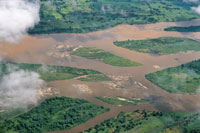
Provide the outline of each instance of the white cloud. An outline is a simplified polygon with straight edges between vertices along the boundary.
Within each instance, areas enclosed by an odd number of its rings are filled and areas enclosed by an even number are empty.
[[[197,7],[192,7],[192,10],[199,14],[200,14],[200,5]]]
[[[31,0],[33,1],[27,0],[0,0],[0,41],[4,41],[13,43],[17,41],[26,34],[27,30],[32,27],[39,22],[40,18],[39,17],[40,1],[38,0]]]
[[[182,0],[185,2],[198,2],[200,0]]]
[[[39,77],[40,77],[39,74],[38,74],[34,72],[30,72],[22,70],[14,72],[13,72],[3,77],[0,82],[0,107],[8,107],[6,108],[13,107],[22,107],[26,108],[28,105],[33,104],[37,104],[38,101],[40,97],[39,96],[38,92],[42,87],[44,83]]]
[[[200,5],[196,7],[191,7],[192,10],[199,14],[200,14]],[[198,0],[183,0],[183,2],[189,2],[198,3],[200,1]]]

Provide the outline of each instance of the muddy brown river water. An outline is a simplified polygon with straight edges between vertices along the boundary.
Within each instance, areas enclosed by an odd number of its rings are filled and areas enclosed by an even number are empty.
[[[109,118],[116,116],[121,111],[129,111],[139,109],[167,111],[196,112],[200,110],[200,94],[172,94],[165,91],[153,84],[145,78],[146,74],[164,69],[169,67],[173,67],[193,60],[200,59],[200,52],[191,51],[174,54],[158,56],[138,52],[115,46],[112,42],[117,41],[146,39],[166,36],[181,37],[186,37],[200,41],[200,33],[189,33],[167,32],[163,31],[164,28],[171,26],[181,26],[200,25],[200,19],[196,20],[180,22],[166,22],[142,25],[121,25],[105,30],[83,34],[53,34],[47,35],[27,36],[21,41],[15,44],[0,43],[0,56],[7,60],[11,61],[29,63],[34,63],[54,65],[72,66],[73,67],[84,68],[97,70],[109,76],[119,77],[131,77],[131,80],[126,81],[128,85],[123,88],[117,88],[112,86],[113,83],[103,82],[87,82],[79,81],[75,79],[60,81],[49,82],[48,86],[55,88],[59,93],[58,95],[82,98],[90,101],[96,104],[110,108],[110,112],[105,113],[90,120],[70,130],[62,131],[63,132],[71,132],[73,133],[83,131]],[[111,52],[117,55],[143,64],[142,66],[132,67],[117,67],[108,65],[97,61],[74,56],[52,56],[48,53],[52,53],[56,52],[56,46],[60,45],[69,46],[69,45],[74,46],[95,47]],[[143,104],[136,106],[132,106],[122,107],[110,105],[95,99],[94,96],[122,96],[142,98],[148,98],[151,102],[148,104]],[[120,82],[124,82],[123,78]]]

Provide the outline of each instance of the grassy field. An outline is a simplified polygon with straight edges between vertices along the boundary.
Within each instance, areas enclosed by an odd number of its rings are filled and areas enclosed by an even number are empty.
[[[53,98],[49,98],[44,101],[38,106],[34,108],[28,112],[16,117],[12,119],[6,120],[4,122],[0,122],[0,133],[12,133],[10,132],[16,133],[20,133],[37,132],[37,133],[41,132],[57,130],[69,129],[74,127],[80,124],[85,122],[94,117],[105,112],[109,111],[110,110],[101,106],[98,106],[87,101],[79,99],[63,97],[55,97]]]
[[[165,90],[172,93],[196,93],[200,92],[199,88],[200,84],[200,60],[197,60],[183,65],[171,68],[170,68],[160,71],[146,75],[146,78],[152,82],[153,83]]]
[[[109,104],[116,105],[121,105],[125,106],[132,105],[136,105],[140,103],[144,103],[148,101],[149,100],[143,99],[130,98],[119,96],[117,97],[95,97],[98,99]]]
[[[103,81],[110,81],[112,80],[108,77],[102,74],[103,75],[97,74],[99,75],[94,74],[96,75],[89,75],[85,77],[78,78],[78,80],[85,81],[96,81],[94,82]]]
[[[190,51],[191,50],[200,51],[200,42],[190,39],[185,38],[171,37],[162,37],[160,38],[144,40],[131,40],[118,42],[114,42],[115,45],[118,46],[130,49],[131,50],[135,50],[139,52],[141,52],[153,54],[170,54],[180,52]]]
[[[10,69],[14,69],[14,71],[21,70],[19,69],[30,71],[36,72],[40,74],[40,78],[46,81],[63,80],[70,79],[76,77],[87,75],[92,75],[94,74],[99,75],[97,74],[102,75],[100,72],[93,70],[87,69],[71,68],[73,67],[59,66],[46,65],[38,64],[27,64],[23,63],[5,62],[0,62],[0,77],[1,77],[9,73],[10,73]],[[105,77],[106,79],[106,76]],[[95,82],[95,79],[94,80]]]
[[[142,64],[135,62],[134,62],[128,59],[121,57],[115,55],[109,52],[104,51],[104,50],[93,48],[86,47],[84,48],[80,48],[71,54],[83,57],[90,59],[93,59],[104,62],[106,64],[108,64],[113,66],[126,67],[137,66]]]
[[[200,32],[200,26],[194,26],[184,27],[180,27],[176,26],[174,27],[170,27],[163,29],[166,31],[171,31],[184,32]]]
[[[84,132],[87,133],[100,133],[98,132],[107,133],[112,133],[110,132],[119,133],[149,133],[147,132],[153,133],[151,132],[158,133],[164,133],[170,130],[174,130],[172,132],[176,131],[193,132],[197,131],[196,132],[200,131],[200,126],[199,128],[200,123],[200,119],[199,114],[195,114],[189,113],[188,114],[184,113],[173,113],[151,112],[143,110],[144,111],[137,111],[139,110],[132,112],[121,112],[117,117],[106,120],[100,124]]]
[[[41,20],[39,24],[35,26],[35,28],[29,30],[30,35],[31,34],[58,33],[64,33],[62,32],[71,33],[83,33],[88,32],[95,31],[108,28],[121,24],[145,24],[158,22],[179,21],[195,19],[200,17],[200,16],[191,10],[190,7],[199,5],[196,3],[186,3],[181,0],[164,0],[166,1],[160,0],[153,1],[141,0],[106,0],[41,0],[41,4],[40,17]]]

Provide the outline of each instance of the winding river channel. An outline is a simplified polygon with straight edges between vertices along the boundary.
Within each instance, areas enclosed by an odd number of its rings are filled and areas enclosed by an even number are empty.
[[[200,59],[200,52],[191,51],[159,56],[142,53],[115,46],[113,43],[114,41],[133,40],[147,39],[167,36],[180,37],[186,37],[200,41],[200,33],[189,33],[167,32],[162,29],[171,26],[181,26],[200,25],[200,19],[196,19],[196,20],[180,22],[165,22],[152,24],[138,25],[121,25],[105,30],[81,34],[53,34],[45,35],[27,36],[21,41],[15,44],[0,43],[0,56],[7,60],[11,61],[29,63],[70,66],[74,67],[92,69],[99,71],[111,77],[114,77],[116,80],[112,82],[85,82],[74,79],[59,81],[55,81],[47,83],[48,86],[56,89],[60,93],[58,95],[81,98],[106,107],[110,108],[110,112],[105,113],[90,120],[72,129],[64,131],[57,131],[60,132],[80,132],[89,128],[109,118],[117,116],[118,113],[122,111],[130,111],[140,109],[167,111],[172,111],[191,112],[200,110],[200,94],[172,94],[165,91],[153,84],[145,78],[146,74],[164,69],[169,67],[173,67],[193,60]],[[65,56],[60,55],[54,56],[50,53],[57,53],[56,47],[61,45],[68,46],[74,46],[93,47],[100,48],[120,56],[143,64],[142,66],[132,67],[117,67],[105,64],[97,61],[69,55]],[[126,106],[126,107],[110,105],[95,99],[94,96],[122,96],[142,98],[147,98],[151,101],[146,104],[141,104],[137,106]],[[121,88],[113,87],[112,84],[116,84],[119,83],[123,84],[125,87]]]

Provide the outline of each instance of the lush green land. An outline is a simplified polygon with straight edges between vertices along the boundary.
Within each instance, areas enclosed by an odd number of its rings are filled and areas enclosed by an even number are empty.
[[[180,27],[176,26],[174,27],[170,27],[163,29],[166,31],[171,31],[184,32],[200,32],[200,26],[194,26],[184,27]]]
[[[181,65],[176,67],[170,68],[160,71],[146,75],[146,78],[163,89],[169,92],[174,93],[197,93],[199,92],[200,80],[200,60],[196,60],[198,61],[193,61],[189,63]]]
[[[97,81],[95,82],[102,81],[110,81],[112,80],[108,77],[107,76],[98,74],[99,75],[94,74],[96,75],[87,75],[89,76],[79,78],[78,80],[85,81]]]
[[[21,114],[27,111],[27,109],[23,108],[11,108],[13,107],[5,109],[1,112],[0,113],[0,121],[2,121],[8,119],[13,118],[19,115],[20,114]]]
[[[94,74],[102,74],[99,72],[94,70],[86,69],[82,69],[69,67],[63,66],[53,66],[49,65],[35,64],[15,63],[11,62],[1,62],[0,65],[0,77],[4,76],[5,75],[10,73],[10,70],[11,68],[15,70],[16,71],[21,69],[29,71],[33,71],[39,73],[41,78],[42,79],[46,81],[63,80],[69,79],[80,76]]]
[[[125,106],[132,105],[137,105],[137,104],[146,102],[149,100],[143,99],[130,98],[119,96],[117,97],[95,97],[98,99],[109,104],[116,105],[121,105]]]
[[[44,101],[38,106],[34,108],[28,112],[9,120],[6,120],[2,123],[0,123],[0,132],[3,133],[7,132],[20,133],[37,132],[37,133],[41,132],[57,130],[69,129],[80,124],[85,122],[92,118],[109,110],[109,109],[105,108],[101,106],[98,106],[87,101],[79,99],[63,97],[56,97],[52,98],[49,98]]]
[[[112,65],[113,66],[128,67],[141,65],[140,63],[134,62],[128,59],[117,56],[109,52],[104,51],[104,50],[94,48],[90,48],[86,47],[84,48],[80,48],[71,54],[83,57],[90,59],[93,59],[104,62],[106,64]]]
[[[166,132],[166,131],[171,129],[171,127],[174,131],[193,132],[197,131],[196,132],[200,131],[200,126],[199,128],[200,123],[200,119],[199,114],[174,113],[151,112],[143,110],[143,111],[126,112],[122,112],[116,117],[105,121],[98,125],[93,128],[88,129],[90,130],[85,131],[85,133],[100,133],[98,132],[104,133],[108,133],[112,132],[117,133],[139,133],[152,132],[157,133]]]
[[[190,39],[185,38],[171,37],[162,37],[160,38],[144,40],[131,40],[118,42],[114,42],[115,45],[118,46],[130,49],[131,50],[135,50],[139,52],[149,53],[154,54],[170,54],[179,52],[192,50],[199,51],[200,49],[200,42]]]
[[[41,0],[41,4],[40,17],[41,20],[39,24],[34,27],[36,28],[29,30],[30,34],[57,33],[61,33],[65,32],[70,33],[82,33],[94,31],[104,29],[115,26],[119,24],[143,24],[167,21],[179,21],[195,19],[200,17],[200,16],[191,10],[190,7],[198,5],[194,3],[186,3],[181,0],[160,0],[152,1],[154,0],[149,1],[145,0],[110,0]]]

